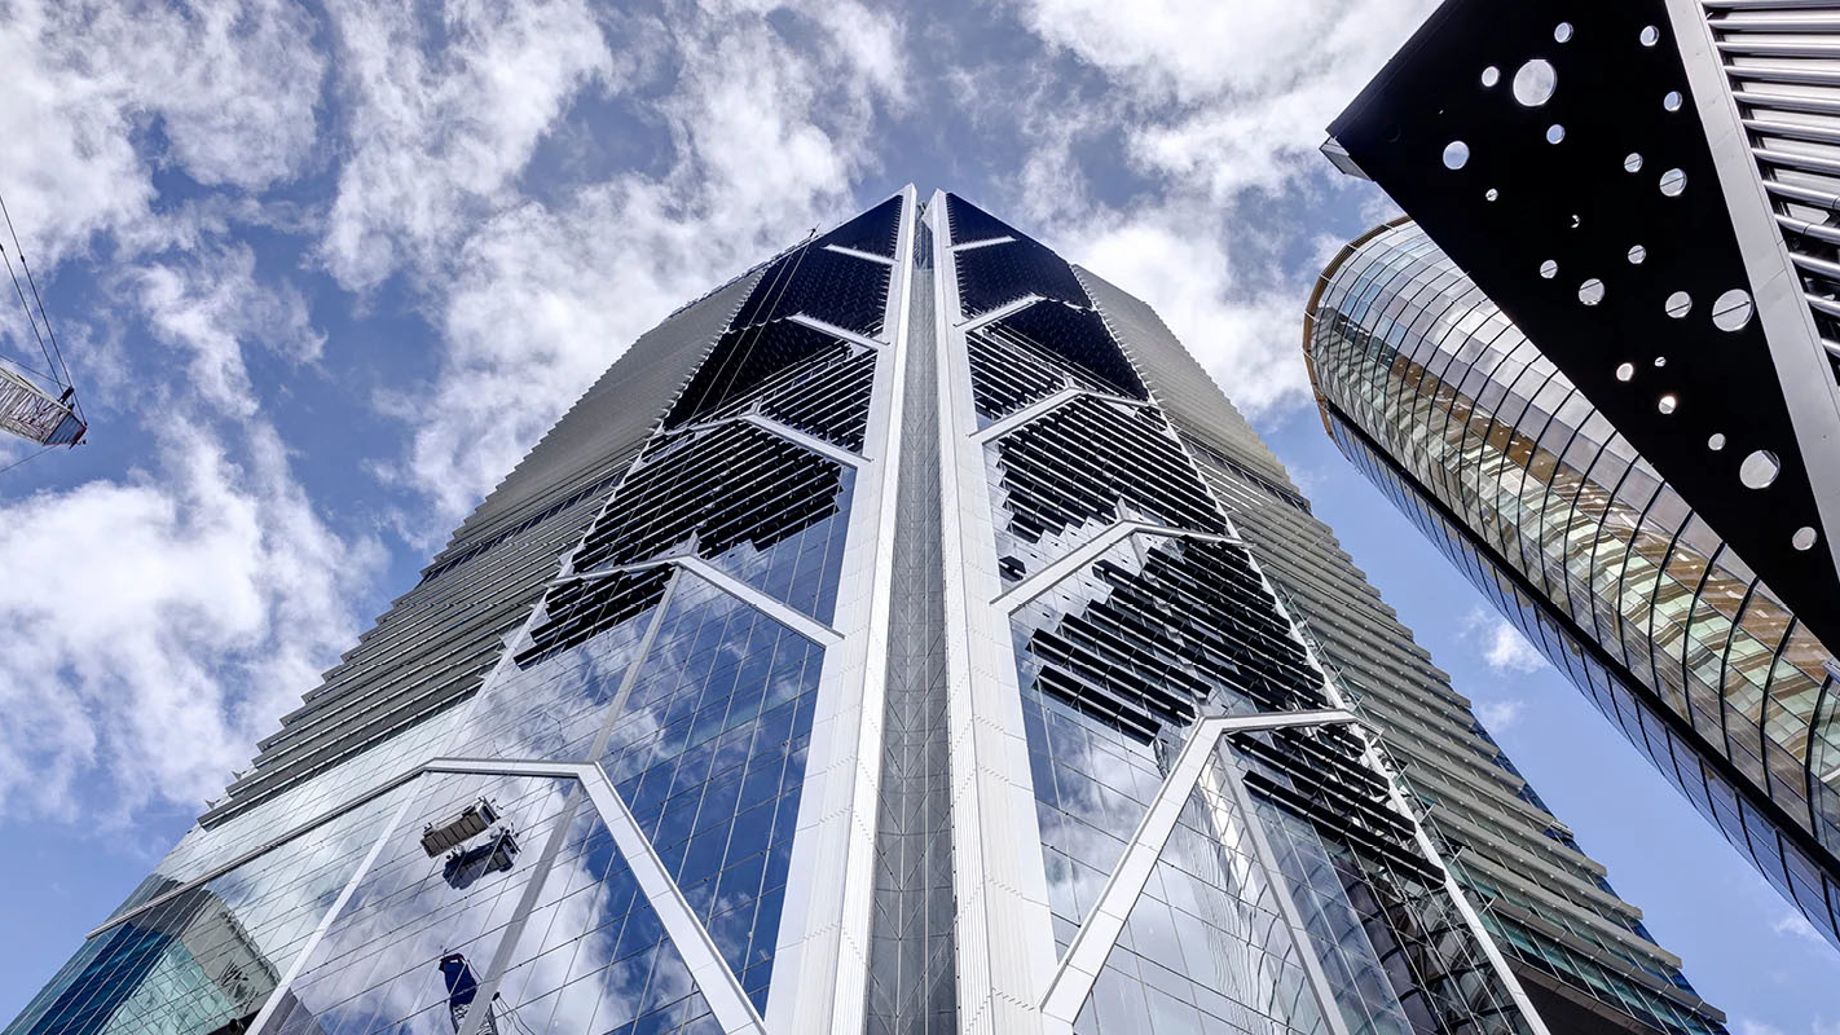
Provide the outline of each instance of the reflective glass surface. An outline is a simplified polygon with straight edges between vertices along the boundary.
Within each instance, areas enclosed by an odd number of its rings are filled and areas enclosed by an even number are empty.
[[[1413,225],[1380,231],[1333,270],[1312,317],[1311,361],[1333,435],[1340,446],[1598,706],[1830,936],[1835,936],[1835,846],[1840,820],[1833,788],[1830,654],[1774,598],[1770,591],[1540,353]]]
[[[1080,1032],[1327,1032],[1326,1007],[1364,1031],[1519,1031],[1523,1023],[1454,909],[1387,792],[1387,777],[1368,766],[1360,740],[1346,732],[1271,738],[1263,791],[1336,806],[1255,816],[1230,793],[1222,759],[1212,759],[1193,789],[1170,784],[1173,762],[1207,717],[1320,709],[1336,703],[1306,648],[1171,424],[1146,393],[1140,376],[1070,269],[1051,253],[955,196],[949,196],[955,240],[968,231],[998,239],[956,254],[961,314],[968,318],[1033,294],[1036,300],[967,332],[966,355],[983,446],[998,573],[1015,603],[1010,625],[1055,942],[1067,955],[1161,795],[1176,795],[1183,816],[1139,897],[1117,908],[1128,916],[1077,1019]],[[1321,844],[1355,833],[1389,849],[1332,864]],[[1369,928],[1416,965],[1382,967]],[[1272,823],[1286,824],[1282,847],[1248,847]],[[1350,895],[1379,905],[1357,914]],[[1333,977],[1308,977],[1332,960]],[[1290,900],[1293,877],[1307,908]]]

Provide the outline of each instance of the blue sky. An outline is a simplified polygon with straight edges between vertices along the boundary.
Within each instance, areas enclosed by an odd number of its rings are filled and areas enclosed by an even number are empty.
[[[986,0],[902,9],[862,0],[667,0],[596,8],[585,0],[167,4],[0,0],[0,57],[9,95],[0,112],[0,179],[95,424],[91,443],[0,474],[0,835],[11,848],[0,868],[0,1015],[10,1015],[173,841],[318,674],[402,591],[449,530],[627,343],[686,298],[909,182],[959,190],[1152,303],[1247,413],[1537,787],[1742,1035],[1840,1033],[1840,956],[1819,941],[1566,682],[1545,668],[1335,452],[1313,416],[1298,348],[1302,300],[1328,254],[1390,211],[1372,187],[1338,178],[1315,153],[1322,128],[1430,8],[1426,0],[1183,0],[1157,8],[1089,0]],[[24,321],[0,307],[0,348],[21,355]],[[27,455],[9,442],[0,466]]]

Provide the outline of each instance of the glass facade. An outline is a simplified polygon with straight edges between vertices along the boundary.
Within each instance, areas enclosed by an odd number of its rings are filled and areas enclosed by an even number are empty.
[[[1084,1035],[1142,1032],[1398,1032],[1531,1030],[1511,976],[1490,957],[1488,935],[1466,925],[1364,735],[1344,719],[1313,725],[1291,717],[1343,706],[1248,550],[1081,275],[1048,249],[957,197],[937,196],[927,215],[943,244],[945,420],[959,479],[959,554],[946,560],[965,597],[952,602],[994,668],[972,671],[956,706],[966,721],[1021,740],[1025,759],[984,758],[953,803],[956,829],[998,836],[1040,840],[1040,857],[963,860],[981,869],[987,945],[1016,945],[1048,921],[1053,959],[1046,1012]],[[993,975],[988,1006],[963,987],[959,1001],[987,1010],[997,1030],[1009,1030],[1007,975]],[[1280,725],[1257,733],[1236,730],[1264,719]],[[970,939],[961,905],[961,960]]]
[[[1722,1030],[1722,1014],[1699,998],[1680,972],[1680,960],[1655,943],[1642,924],[1642,911],[1618,897],[1600,864],[1591,859],[1504,754],[1424,648],[1419,645],[1291,481],[1282,464],[1150,307],[1083,269],[1081,278],[1153,389],[1207,482],[1345,697],[1384,733],[1387,752],[1399,761],[1399,781],[1444,849],[1450,868],[1553,1030],[1704,1032]]]
[[[1385,226],[1345,252],[1327,272],[1312,311],[1307,347],[1327,426],[1344,453],[1386,492],[1555,665],[1569,676],[1818,929],[1840,942],[1840,796],[1840,745],[1830,652],[1511,322],[1414,225]]]
[[[8,1027],[5,1035],[270,1035],[864,1032],[1529,1033],[1570,1030],[1538,1017],[1504,925],[1457,889],[1471,858],[1419,825],[1426,794],[1406,792],[1241,532],[1192,430],[1132,357],[1123,298],[962,198],[905,191],[692,302],[634,344],[475,512],[421,578],[305,700],[187,836]]]

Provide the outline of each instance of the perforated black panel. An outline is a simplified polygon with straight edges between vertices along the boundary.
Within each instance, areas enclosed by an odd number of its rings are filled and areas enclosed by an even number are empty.
[[[1821,529],[1811,486],[1759,319],[1730,332],[1714,325],[1715,300],[1733,289],[1750,292],[1728,209],[1662,1],[1503,4],[1489,0],[1453,0],[1444,4],[1330,130],[1356,163],[1410,213],[1712,525],[1827,642],[1840,642],[1840,585],[1823,543],[1804,553],[1791,544],[1800,528]],[[1543,104],[1517,101],[1517,80],[1530,61],[1549,62],[1557,83]],[[1768,488],[1746,488],[1740,466],[1757,450],[1774,454],[1782,468]],[[1682,291],[1692,300],[1684,316],[1669,316],[1669,299]],[[1685,188],[1672,197],[1662,190],[1678,169]]]

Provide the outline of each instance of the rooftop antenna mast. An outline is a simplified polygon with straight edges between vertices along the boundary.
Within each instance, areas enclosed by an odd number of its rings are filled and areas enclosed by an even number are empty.
[[[0,431],[16,435],[45,447],[80,444],[89,427],[77,398],[74,384],[2,196],[0,207],[13,247],[10,252],[0,242],[0,252],[20,304],[45,363],[42,371],[15,357],[0,353]],[[23,286],[12,262],[15,255],[26,279]],[[38,303],[36,316],[25,292],[29,286],[32,301]]]

